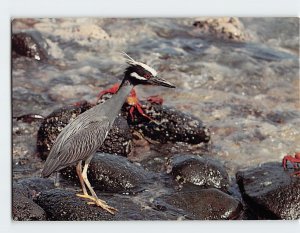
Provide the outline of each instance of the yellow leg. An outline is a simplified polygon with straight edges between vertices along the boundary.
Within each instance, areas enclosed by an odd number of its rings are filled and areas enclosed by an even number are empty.
[[[112,214],[116,214],[114,213],[118,210],[108,205],[107,204],[106,202],[98,198],[89,181],[87,177],[87,171],[89,163],[91,159],[91,158],[87,160],[86,159],[85,164],[82,173],[80,172],[80,175],[78,175],[80,180],[80,182],[83,188],[83,195],[79,194],[76,194],[77,196],[91,200],[92,201],[87,203],[89,204],[94,204],[102,208]],[[81,171],[81,164],[81,162],[79,166],[79,163],[76,168],[78,174],[79,169]],[[85,185],[86,185],[90,192],[91,192],[92,196],[88,195]]]
[[[82,176],[82,161],[81,161],[77,164],[76,169],[76,171],[79,178],[80,183],[82,188],[83,194],[77,194],[75,195],[82,198],[91,199],[89,200],[94,200],[94,198],[88,194],[88,193],[85,186],[84,180]]]
[[[76,169],[76,171],[79,178],[83,193],[84,196],[88,195],[85,185],[82,175],[82,161],[81,161],[77,164]]]
[[[56,175],[54,185],[55,187],[59,187],[60,185],[60,183],[59,174],[60,176],[59,172],[56,172]]]

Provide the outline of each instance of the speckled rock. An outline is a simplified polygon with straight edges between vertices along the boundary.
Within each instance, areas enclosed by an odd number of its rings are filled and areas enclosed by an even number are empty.
[[[13,187],[13,191],[12,212],[12,216],[13,220],[18,221],[29,221],[42,220],[46,220],[46,214],[44,210],[32,200],[25,196],[26,192],[23,189],[16,185],[16,186]]]
[[[17,119],[15,120],[20,121],[31,124],[31,123],[36,121],[40,121],[45,118],[41,115],[37,114],[25,114],[17,117],[13,117],[13,119]]]
[[[208,189],[202,189],[198,187],[197,189],[186,191],[182,191],[172,194],[166,194],[161,196],[154,201],[154,205],[158,208],[166,211],[170,208],[175,208],[182,209],[185,213],[193,219],[198,220],[212,220],[231,219],[235,219],[241,214],[242,210],[242,206],[239,201],[228,195],[222,192],[217,189],[212,188]]]
[[[47,59],[47,54],[45,50],[39,45],[38,40],[40,36],[38,33],[30,34],[21,32],[19,33],[14,33],[12,36],[12,47],[13,57],[20,56],[24,56],[30,58],[32,58],[39,61]]]
[[[239,171],[236,175],[238,184],[244,200],[248,205],[249,208],[262,219],[300,219],[300,178],[289,176],[293,173],[293,169],[285,171],[280,163],[272,162],[263,164],[261,166],[243,171]]]
[[[194,26],[204,34],[216,37],[221,39],[239,41],[243,41],[248,40],[249,36],[245,31],[243,23],[237,18],[235,17],[227,17],[209,18],[204,17],[196,19],[192,26]]]
[[[127,158],[111,154],[96,153],[90,163],[88,171],[88,176],[89,180],[95,189],[108,192],[119,193],[133,193],[138,192],[143,190],[144,185],[151,181],[153,178],[151,174],[146,171],[141,167],[129,162]],[[62,170],[61,173],[62,177],[67,178],[65,179],[75,180],[79,183],[76,172],[75,165]]]
[[[14,120],[14,124],[12,130],[13,138],[14,136],[13,147],[14,159],[21,158],[23,159],[33,155],[35,152],[35,140],[36,132],[38,128],[38,122],[34,122],[30,124],[19,121]],[[16,166],[15,162],[13,165]]]
[[[23,192],[21,193],[31,199],[34,198],[42,191],[50,190],[55,188],[53,180],[49,179],[36,177],[31,177],[33,178],[28,178],[17,180],[19,181],[15,184],[17,185],[19,190]]]
[[[55,189],[49,191],[43,192],[38,196],[37,203],[46,211],[48,220],[71,221],[77,220],[78,221],[86,221],[93,220],[91,221],[104,220],[176,220],[177,218],[176,214],[172,214],[156,210],[151,208],[144,201],[134,201],[135,198],[121,195],[117,195],[108,197],[98,194],[99,198],[106,201],[111,206],[118,209],[115,215],[113,215],[98,207],[86,204],[87,201],[76,196],[75,192],[59,189]]]
[[[52,190],[43,192],[37,197],[36,203],[42,207],[46,212],[48,220],[59,220],[63,221],[68,220],[109,220],[113,217],[111,214],[100,208],[95,206],[86,204],[87,200],[80,198],[75,195],[76,193],[72,191],[68,191],[60,189],[54,189]],[[104,200],[106,198],[101,198]]]
[[[126,121],[122,116],[118,116],[115,120],[113,126],[113,127],[109,132],[106,138],[98,151],[101,152],[120,155],[123,156],[128,156],[132,150],[132,133]]]
[[[143,112],[155,121],[150,121],[149,119],[142,116],[138,113],[134,114],[139,117],[135,117],[133,121],[130,116],[128,107],[131,107],[126,104],[123,107],[122,112],[126,117],[129,125],[135,130],[139,132],[146,137],[152,140],[158,141],[162,143],[171,142],[182,142],[192,144],[208,143],[210,139],[210,133],[208,128],[204,126],[201,120],[191,115],[186,114],[175,109],[176,108],[167,107],[163,105],[150,103],[150,102],[141,101]]]
[[[222,164],[218,161],[210,158],[197,156],[198,155],[192,155],[186,154],[188,155],[178,155],[171,158],[168,162],[167,168],[167,172],[170,173],[179,184],[184,185],[185,183],[189,183],[200,186],[207,187],[212,187],[220,189],[224,191],[227,191],[229,184],[229,179],[228,174]]]
[[[75,119],[78,115],[91,108],[93,106],[84,100],[83,102],[58,109],[45,118],[40,127],[38,131],[37,140],[37,150],[43,160],[46,160],[50,150],[55,140],[58,135],[62,130],[71,120]],[[101,146],[99,145],[98,151],[103,152],[121,155],[125,156],[130,153],[131,149],[131,133],[125,119],[119,116],[115,121],[113,127],[110,131],[105,140]]]

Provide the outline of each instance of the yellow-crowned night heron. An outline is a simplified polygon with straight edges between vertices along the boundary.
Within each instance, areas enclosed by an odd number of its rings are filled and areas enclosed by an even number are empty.
[[[103,142],[112,126],[114,121],[126,99],[133,87],[139,84],[146,85],[158,85],[172,88],[176,87],[170,83],[162,79],[157,77],[157,73],[154,69],[143,63],[134,60],[126,54],[128,66],[125,71],[124,78],[117,92],[113,97],[101,104],[97,105],[81,114],[63,129],[56,139],[51,149],[44,166],[42,173],[42,177],[48,177],[54,172],[56,172],[66,167],[77,163],[76,169],[82,188],[83,194],[77,194],[77,196],[91,200],[87,204],[95,204],[113,214],[117,211],[115,208],[111,207],[104,201],[98,198],[87,177],[87,170],[90,162],[95,152]],[[86,187],[87,187],[92,196],[88,194]],[[82,161],[84,161],[84,165],[82,170]]]

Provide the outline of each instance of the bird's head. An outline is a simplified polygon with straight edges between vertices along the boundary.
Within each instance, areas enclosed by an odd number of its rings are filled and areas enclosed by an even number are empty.
[[[171,88],[175,88],[175,86],[169,82],[157,76],[157,72],[151,67],[143,63],[135,61],[135,60],[125,53],[123,53],[126,58],[127,64],[129,65],[125,71],[125,76],[127,77],[128,81],[134,85],[142,84],[143,85],[152,85],[163,86]]]

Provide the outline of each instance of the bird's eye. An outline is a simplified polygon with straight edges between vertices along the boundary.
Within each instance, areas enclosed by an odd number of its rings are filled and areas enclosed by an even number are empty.
[[[149,79],[151,77],[150,74],[146,74],[145,73],[144,78]]]

